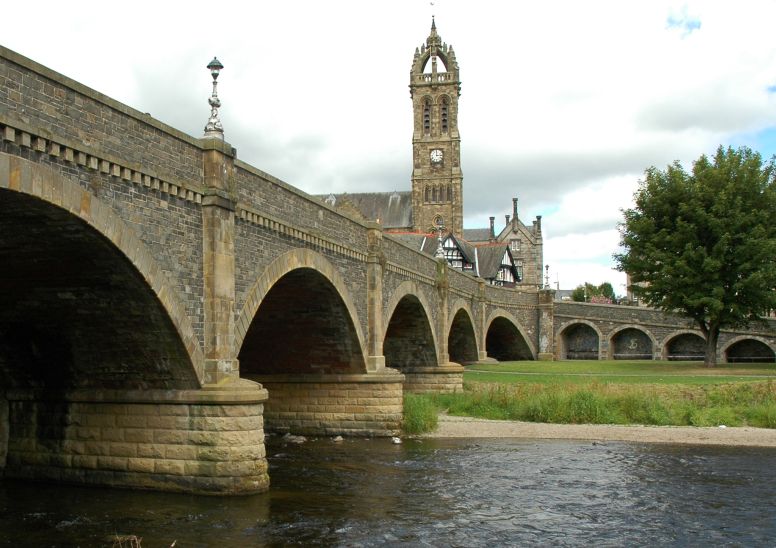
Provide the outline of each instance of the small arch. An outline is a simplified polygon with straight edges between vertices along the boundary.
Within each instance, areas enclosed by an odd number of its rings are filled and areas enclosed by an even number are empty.
[[[401,371],[406,371],[416,367],[432,367],[438,365],[436,346],[428,316],[420,300],[414,294],[406,294],[396,303],[389,320],[383,341],[383,351],[386,366]]]
[[[638,326],[629,325],[627,326],[622,326],[612,332],[609,338],[610,343],[609,347],[610,359],[619,360],[650,360],[654,359],[654,351],[656,344],[654,337],[646,330]]]
[[[393,292],[387,304],[383,310],[383,327],[382,338],[385,340],[390,320],[393,316],[396,308],[401,300],[408,295],[416,298],[421,305],[424,316],[428,319],[432,337],[434,342],[434,349],[438,348],[438,339],[434,323],[430,321],[431,317],[428,311],[432,310],[426,297],[425,294],[416,282],[408,280],[401,283]]]
[[[535,346],[523,329],[519,321],[510,313],[503,309],[499,308],[490,313],[485,324],[485,348],[487,355],[501,361],[508,360],[529,360],[536,359],[537,353]],[[492,351],[504,357],[502,359],[491,353]],[[491,330],[496,322],[495,331]]]
[[[662,352],[662,359],[670,361],[703,361],[705,357],[705,349],[706,343],[704,338],[699,332],[688,330],[680,330],[672,333],[666,337]]]
[[[772,363],[776,362],[776,351],[764,338],[743,335],[734,338],[727,343],[723,350],[724,359],[726,363]]]
[[[477,340],[471,313],[467,306],[462,304],[458,304],[452,309],[455,310],[448,331],[448,352],[451,362],[463,364],[478,362],[479,357]]]
[[[558,351],[559,359],[580,360],[596,360],[600,359],[600,347],[602,339],[601,333],[596,325],[586,320],[575,319],[568,322],[561,327],[558,332]]]
[[[352,324],[361,350],[365,347],[363,333],[355,305],[344,279],[337,269],[321,254],[308,249],[296,249],[287,252],[277,258],[269,265],[264,270],[252,287],[239,314],[235,329],[236,335],[236,348],[241,350],[248,330],[256,315],[263,300],[275,284],[288,273],[298,269],[308,269],[313,270],[322,276],[334,289],[338,298],[342,301]]]

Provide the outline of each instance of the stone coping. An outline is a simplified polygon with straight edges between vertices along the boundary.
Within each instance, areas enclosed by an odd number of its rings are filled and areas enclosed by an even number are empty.
[[[304,383],[327,383],[332,384],[355,383],[402,383],[405,379],[404,375],[395,370],[388,368],[378,372],[363,374],[268,374],[261,375],[259,374],[250,374],[244,375],[244,378],[264,384],[283,383],[299,384]]]
[[[463,366],[454,362],[449,362],[448,364],[436,366],[410,367],[402,369],[402,373],[409,374],[442,374],[463,373],[465,369]]]
[[[6,395],[8,401],[64,401],[76,403],[182,404],[218,405],[239,404],[256,404],[266,402],[269,396],[267,391],[260,384],[241,378],[238,382],[218,385],[206,385],[202,389],[166,390],[157,389],[145,390],[117,390],[85,389],[62,392],[39,390],[9,390]]]

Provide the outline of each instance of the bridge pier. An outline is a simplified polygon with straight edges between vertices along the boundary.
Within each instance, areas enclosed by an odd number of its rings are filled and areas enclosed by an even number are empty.
[[[402,394],[402,383],[405,377],[393,369],[387,368],[377,373],[357,374],[344,374],[248,375],[251,380],[259,381],[270,394],[264,413],[264,419],[267,431],[313,435],[387,436],[395,435],[400,431],[403,405]]]
[[[195,390],[85,390],[59,394],[28,390],[9,390],[0,409],[0,462],[5,477],[31,480],[222,495],[255,493],[267,490],[269,485],[265,455],[262,413],[268,392],[250,381],[239,381],[228,386]]]
[[[407,392],[418,393],[454,393],[463,391],[463,376],[464,368],[459,364],[451,362],[444,365],[440,365],[431,367],[412,367],[403,369],[402,372],[405,377],[404,388]]]

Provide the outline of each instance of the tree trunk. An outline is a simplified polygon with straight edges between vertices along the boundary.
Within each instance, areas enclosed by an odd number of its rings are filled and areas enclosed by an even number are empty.
[[[706,334],[706,344],[704,361],[704,365],[711,368],[715,366],[717,362],[717,344],[719,336],[719,327],[711,327]]]

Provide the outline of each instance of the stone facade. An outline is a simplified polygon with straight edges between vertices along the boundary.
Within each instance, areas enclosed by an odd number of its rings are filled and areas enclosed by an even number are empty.
[[[424,233],[431,232],[442,222],[446,228],[456,234],[463,234],[463,178],[460,162],[460,135],[458,129],[458,98],[460,94],[460,81],[458,64],[452,46],[443,43],[433,22],[431,32],[424,44],[416,50],[411,71],[410,90],[412,98],[414,123],[412,144],[413,150],[412,195],[414,231]]]

